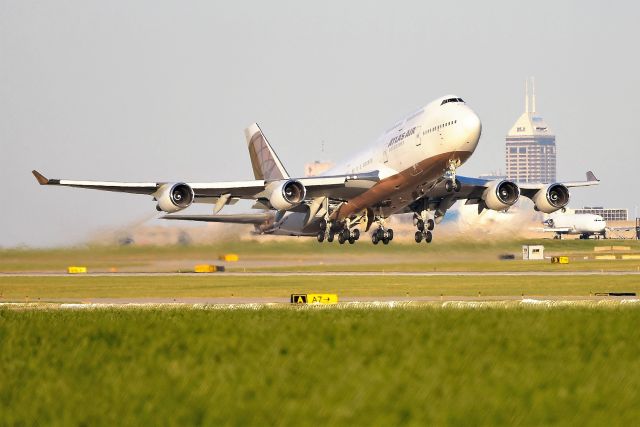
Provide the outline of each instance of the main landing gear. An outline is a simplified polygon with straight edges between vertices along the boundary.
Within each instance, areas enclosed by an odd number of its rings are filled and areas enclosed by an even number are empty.
[[[381,226],[375,230],[371,236],[372,242],[375,246],[380,242],[386,245],[393,240],[394,234],[393,229],[385,229]]]
[[[417,213],[414,219],[414,223],[417,229],[414,236],[416,243],[420,243],[424,240],[426,243],[430,243],[432,241],[433,237],[432,231],[435,226],[435,221],[431,218],[427,218],[427,211],[423,211],[418,215]]]
[[[337,237],[339,243],[342,244],[346,243],[353,244],[360,238],[360,230],[356,228],[350,228],[349,225],[350,225],[349,221],[345,222],[342,228],[337,227],[330,221],[322,221],[320,225],[321,231],[317,235],[318,242],[322,243],[325,239],[331,243]]]

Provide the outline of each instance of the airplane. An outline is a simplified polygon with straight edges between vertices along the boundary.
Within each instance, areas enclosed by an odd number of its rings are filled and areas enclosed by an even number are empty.
[[[521,195],[531,199],[536,210],[546,213],[564,210],[570,199],[569,188],[597,185],[599,181],[592,172],[587,172],[587,181],[544,184],[540,183],[517,184],[508,180],[486,180],[458,175],[458,170],[474,153],[481,135],[482,126],[478,115],[457,95],[447,95],[436,99],[393,125],[364,150],[319,176],[311,177],[291,177],[258,125],[254,123],[244,130],[255,180],[197,183],[179,182],[114,182],[49,179],[36,170],[32,171],[40,185],[64,186],[147,195],[153,197],[158,211],[171,214],[187,208],[194,203],[213,203],[213,213],[209,215],[165,215],[162,219],[253,224],[257,233],[299,236],[316,236],[319,242],[332,242],[336,236],[340,244],[356,242],[360,237],[360,226],[367,232],[373,227],[371,238],[373,245],[382,242],[385,246],[394,239],[393,229],[386,226],[388,218],[396,214],[413,213],[416,242],[431,242],[435,226],[458,200],[477,205],[479,214],[484,210],[506,211],[517,202]],[[253,200],[253,208],[261,211],[248,214],[219,214],[225,206],[236,203],[240,199]]]
[[[587,214],[564,214],[560,215],[555,215],[542,222],[545,226],[543,232],[555,232],[554,239],[562,239],[562,235],[579,235],[579,239],[588,239],[592,236],[599,238],[607,238],[607,232],[612,231],[628,231],[632,229],[631,227],[608,227],[606,222],[601,215]]]

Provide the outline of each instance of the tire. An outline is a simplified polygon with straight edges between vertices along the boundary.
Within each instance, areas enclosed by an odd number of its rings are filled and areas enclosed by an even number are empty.
[[[428,230],[425,234],[425,239],[426,243],[431,243],[433,236],[431,232],[429,231]]]
[[[421,231],[416,231],[414,238],[416,242],[416,243],[420,243],[422,241],[423,237],[423,235]]]
[[[457,179],[456,179],[454,184],[453,189],[455,192],[459,192],[461,189],[461,184],[459,180]]]
[[[390,240],[387,238],[383,238],[383,240],[382,240],[384,245],[388,245]]]
[[[454,185],[451,180],[447,180],[445,184],[445,190],[448,192],[452,192],[453,190]]]
[[[419,219],[416,224],[417,228],[419,231],[423,231],[425,226],[425,224],[423,220],[421,219]]]
[[[360,230],[356,228],[356,229],[353,230],[353,237],[355,240],[359,240],[360,236]]]
[[[378,228],[378,230],[376,230],[376,235],[377,233],[378,240],[382,240],[384,237],[384,232],[382,228]]]
[[[338,236],[338,241],[341,245],[345,243],[344,235],[341,232]]]
[[[431,231],[432,230],[434,229],[435,225],[435,223],[433,219],[428,219],[427,222],[427,230]]]
[[[392,241],[394,236],[394,234],[393,229],[388,229],[387,232],[387,236],[389,241]]]
[[[320,244],[321,243],[324,241],[325,236],[324,232],[319,232],[317,235],[317,240]]]
[[[321,219],[319,226],[320,224],[320,229],[324,231],[325,229],[326,231],[327,226],[327,222],[323,219],[322,221]]]
[[[333,232],[330,232],[327,238],[327,241],[331,243],[332,241],[333,243],[334,239],[335,236]]]
[[[377,233],[373,233],[372,236],[372,242],[375,246],[376,245],[379,243],[379,239],[378,238]]]
[[[349,244],[354,244],[356,240],[354,237],[350,237],[348,240]]]

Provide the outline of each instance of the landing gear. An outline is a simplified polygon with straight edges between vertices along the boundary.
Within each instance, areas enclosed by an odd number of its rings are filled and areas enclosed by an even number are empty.
[[[459,180],[458,179],[452,180],[450,179],[446,181],[445,185],[445,189],[447,192],[451,192],[456,191],[454,192],[459,192],[461,188],[461,184]]]
[[[393,229],[385,229],[381,226],[373,232],[371,236],[373,245],[377,245],[380,241],[385,245],[389,244],[389,242],[393,240],[394,234]]]
[[[435,226],[435,221],[431,218],[429,218],[429,213],[426,209],[419,212],[420,213],[416,212],[414,216],[414,224],[416,225],[417,231],[415,232],[414,239],[416,243],[421,243],[423,240],[428,243],[432,242],[433,236],[431,232]]]
[[[456,174],[457,167],[460,166],[461,163],[459,159],[450,159],[448,165],[447,171],[445,173],[445,177],[447,180],[445,183],[445,190],[448,192],[459,192],[461,188],[461,182],[457,179]]]
[[[317,235],[317,241],[321,243],[324,241],[325,237],[325,233],[323,232],[319,232]]]

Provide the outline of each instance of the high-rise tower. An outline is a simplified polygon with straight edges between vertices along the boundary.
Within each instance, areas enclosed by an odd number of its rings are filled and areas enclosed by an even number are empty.
[[[525,111],[516,122],[506,136],[506,174],[508,179],[518,182],[536,182],[551,183],[556,182],[556,147],[555,136],[543,119],[536,113],[535,91],[533,78],[531,84],[532,88],[531,103],[529,96],[528,81],[525,82]]]

